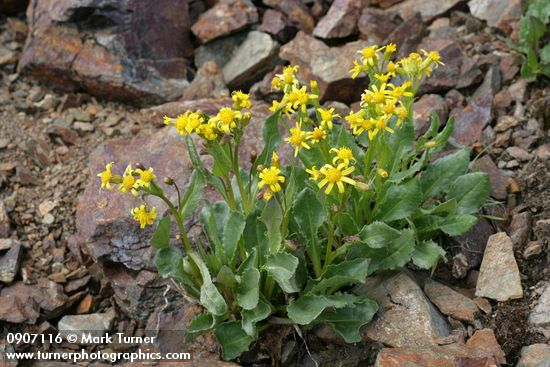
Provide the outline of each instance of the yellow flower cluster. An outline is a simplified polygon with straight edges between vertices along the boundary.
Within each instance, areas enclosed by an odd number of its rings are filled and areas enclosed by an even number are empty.
[[[288,117],[298,111],[305,115],[307,111],[307,105],[311,103],[313,100],[317,101],[319,96],[315,93],[309,93],[306,86],[302,86],[296,76],[297,71],[299,70],[299,66],[286,66],[283,70],[283,74],[277,74],[272,81],[272,88],[283,92],[284,94],[281,101],[274,100],[271,109],[272,113],[281,109]]]
[[[252,105],[248,94],[238,91],[232,93],[233,107],[222,107],[214,117],[210,118],[202,112],[195,112],[189,111],[174,118],[164,116],[164,124],[174,126],[180,135],[185,136],[195,133],[204,138],[211,141],[216,139],[223,134],[231,133],[236,129],[246,125],[250,119],[250,112],[242,112],[243,109],[250,109]]]
[[[105,165],[105,170],[97,175],[101,180],[101,189],[107,188],[108,190],[112,190],[115,188],[110,184],[118,184],[118,190],[123,193],[131,192],[134,196],[139,196],[139,190],[145,190],[149,189],[156,178],[153,168],[143,169],[142,168],[132,169],[131,165],[127,166],[122,176],[114,175],[111,170],[115,162],[111,162]],[[141,229],[148,225],[152,225],[156,216],[156,208],[152,207],[150,211],[147,210],[145,203],[139,207],[132,209],[131,213],[136,220],[140,222]]]
[[[315,166],[305,170],[311,175],[310,180],[319,181],[318,186],[321,189],[325,187],[325,194],[330,194],[335,186],[336,186],[341,194],[345,192],[345,188],[344,184],[355,186],[357,183],[353,178],[348,177],[356,168],[352,165],[356,161],[350,148],[346,147],[341,147],[339,148],[331,148],[330,152],[335,154],[331,164],[325,164],[321,169],[317,169]]]
[[[261,169],[259,175],[260,180],[258,183],[258,188],[264,188],[261,194],[264,200],[268,201],[272,198],[273,194],[278,192],[282,190],[281,184],[285,182],[285,177],[281,175],[280,164],[279,158],[275,151],[273,153],[270,167],[264,168]]]

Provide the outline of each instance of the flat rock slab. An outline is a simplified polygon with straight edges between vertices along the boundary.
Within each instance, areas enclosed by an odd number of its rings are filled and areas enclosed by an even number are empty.
[[[529,318],[529,324],[542,332],[548,337],[550,337],[550,284],[545,287],[545,288],[542,294],[538,300],[535,307],[531,312]]]
[[[358,32],[357,23],[362,10],[365,6],[365,1],[361,0],[335,0],[332,4],[327,13],[317,24],[313,32],[313,36],[325,39],[330,39],[347,37],[355,34]]]
[[[424,287],[424,291],[428,297],[437,307],[443,314],[447,315],[459,320],[473,323],[475,319],[475,314],[479,311],[474,301],[446,286],[433,280],[427,279]]]
[[[373,320],[364,330],[365,339],[375,340],[393,347],[412,347],[436,345],[439,338],[447,336],[450,330],[448,324],[442,316],[426,297],[416,282],[406,273],[401,271],[379,274],[368,279],[365,284],[356,288],[355,293],[369,296],[377,301],[379,305],[379,311]]]
[[[451,345],[420,348],[385,348],[381,350],[377,357],[374,367],[424,367],[428,366],[439,367],[462,367],[466,366],[487,367],[492,367],[497,366],[496,361],[491,352],[476,349],[462,345]]]
[[[82,337],[89,333],[92,337],[99,337],[104,336],[111,328],[115,317],[115,313],[112,309],[110,312],[82,315],[67,315],[61,318],[58,323],[58,329],[61,336],[65,339],[67,335],[74,334],[78,335],[78,344],[95,344],[92,342],[84,342]]]
[[[482,329],[476,331],[472,337],[467,341],[466,346],[479,350],[486,351],[493,354],[497,361],[502,364],[506,364],[507,363],[505,355],[497,341],[495,336],[493,330],[489,329]]]
[[[513,247],[513,243],[506,233],[500,232],[493,235],[489,238],[480,269],[476,290],[476,296],[490,298],[499,301],[506,301],[510,299],[517,299],[523,297],[523,293],[519,270],[514,256]]]
[[[541,343],[539,344],[535,344],[524,347],[521,350],[521,355],[517,367],[545,367],[550,365],[550,345]]]
[[[468,4],[472,15],[482,20],[486,20],[488,25],[492,27],[497,27],[506,32],[511,31],[510,23],[518,20],[521,16],[521,0],[509,0],[505,1],[499,0],[472,0],[468,2]]]

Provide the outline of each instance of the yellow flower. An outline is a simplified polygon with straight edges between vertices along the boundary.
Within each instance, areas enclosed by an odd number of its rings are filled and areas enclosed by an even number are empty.
[[[349,166],[350,160],[354,162],[356,161],[354,157],[353,158],[353,153],[351,149],[347,147],[342,147],[340,148],[332,148],[331,147],[330,152],[334,152],[336,153],[336,157],[334,157],[332,163],[334,164],[341,163],[345,165],[345,166]]]
[[[384,130],[389,132],[393,134],[394,130],[387,126],[386,123],[387,123],[390,116],[385,115],[387,116],[382,116],[375,120],[374,125],[373,136],[377,136],[375,135],[384,131]]]
[[[391,55],[397,51],[397,46],[393,43],[389,43],[389,44],[385,46],[385,52],[384,54],[385,58],[389,58]]]
[[[365,90],[365,94],[370,95],[372,103],[380,104],[384,104],[386,100],[386,99],[390,98],[390,95],[391,91],[387,90],[387,85],[388,84],[384,83],[379,87],[373,84],[371,87],[372,90]]]
[[[274,90],[279,90],[281,89],[282,83],[281,79],[278,77],[276,76],[272,79],[271,84],[271,88]]]
[[[286,85],[292,85],[297,83],[298,82],[295,75],[298,71],[299,70],[299,66],[298,65],[292,66],[293,65],[288,65],[283,69],[283,73],[278,75]]]
[[[355,127],[354,127],[353,131],[354,135],[360,135],[364,132],[367,132],[371,141],[373,136],[372,133],[372,129],[374,125],[374,119],[370,118],[368,119],[363,119],[361,120],[361,124]]]
[[[320,173],[325,177],[318,183],[318,187],[321,189],[326,185],[325,193],[329,195],[335,185],[337,186],[340,193],[344,193],[345,190],[344,183],[355,186],[357,184],[354,180],[346,176],[353,172],[355,168],[354,166],[347,167],[343,163],[336,166],[332,166],[328,164],[321,168]]]
[[[136,182],[137,187],[146,187],[147,189],[150,185],[150,183],[156,179],[156,177],[153,173],[153,168],[150,168],[146,170],[138,169],[134,171],[140,175],[140,177]]]
[[[295,110],[297,110],[299,106],[304,114],[307,110],[307,104],[310,96],[308,95],[306,87],[304,86],[298,89],[296,86],[292,86],[291,92],[287,95],[287,106]]]
[[[197,128],[197,133],[202,136],[206,139],[211,141],[216,139],[219,135],[215,123],[212,123],[211,120],[207,123],[202,124]]]
[[[258,187],[261,188],[266,185],[268,186],[270,191],[274,193],[278,192],[282,190],[280,183],[285,183],[285,176],[280,175],[281,171],[278,167],[272,166],[268,168],[265,168],[260,172],[259,177],[261,179],[258,184]]]
[[[113,166],[114,162],[111,162],[106,165],[105,169],[106,170],[96,175],[101,178],[101,189],[107,188],[107,189],[111,190],[114,188],[109,184],[113,181],[114,176],[111,171],[111,167]]]
[[[389,61],[389,62],[386,68],[387,68],[387,75],[391,76],[395,76],[396,68],[396,64],[391,61]]]
[[[309,137],[312,143],[315,144],[319,143],[322,140],[326,139],[327,134],[326,133],[326,132],[322,126],[318,127],[315,127],[313,131],[309,133]]]
[[[269,201],[272,197],[273,196],[273,192],[267,188],[261,193],[261,197],[266,201]]]
[[[119,191],[125,193],[130,191],[134,196],[138,195],[136,182],[131,165],[128,165],[125,170],[123,174],[122,181],[119,186]]]
[[[360,128],[363,123],[364,120],[362,116],[362,111],[357,111],[359,112],[350,112],[348,116],[344,117],[350,126],[351,129],[355,131],[356,129]]]
[[[379,74],[375,73],[374,76],[374,77],[382,83],[384,84],[388,82],[390,77],[390,74]]]
[[[397,122],[396,123],[397,126],[401,126],[402,122],[407,119],[408,115],[408,112],[406,108],[402,105],[401,105],[395,109],[394,113],[398,118]]]
[[[377,169],[377,173],[380,177],[385,178],[389,177],[388,176],[388,172],[386,170],[379,168]]]
[[[296,157],[300,148],[310,149],[310,146],[305,142],[308,137],[308,133],[302,131],[301,126],[301,121],[297,122],[295,127],[290,129],[290,136],[284,139],[288,142],[295,147],[295,151],[294,156]]]
[[[368,71],[368,68],[366,64],[360,63],[356,61],[355,59],[353,68],[349,70],[350,75],[351,73],[351,78],[354,79],[362,72],[364,72]]]
[[[393,89],[389,92],[391,96],[392,96],[397,99],[401,98],[402,97],[412,97],[413,93],[407,90],[410,86],[410,82],[406,82],[400,86],[396,86],[392,84],[389,84],[389,87]]]
[[[310,174],[312,176],[308,179],[316,181],[320,179],[321,175],[321,172],[315,167],[317,166],[314,166],[310,169],[306,169],[306,172]]]
[[[441,60],[441,58],[440,54],[436,51],[432,51],[428,52],[424,50],[421,50],[426,58],[432,63],[433,63],[436,68],[440,65],[445,66],[445,64],[439,60]]]
[[[380,48],[376,45],[372,45],[374,46],[369,46],[358,52],[361,53],[363,59],[363,63],[371,67],[375,65],[378,61],[378,52],[382,51],[385,47],[380,47]]]
[[[239,90],[240,91],[236,91],[232,92],[231,96],[234,102],[233,108],[238,109],[247,109],[251,107],[251,102],[249,99],[249,95]]]
[[[170,125],[172,122],[172,118],[169,117],[165,115],[164,117],[163,115],[163,120],[165,125]]]
[[[271,164],[273,167],[280,168],[280,160],[276,152],[274,150],[272,154]]]
[[[228,107],[221,108],[216,116],[209,121],[211,121],[216,123],[219,130],[225,133],[229,133],[230,132],[237,127],[236,121],[243,118],[241,112],[232,109]]]
[[[317,111],[320,113],[321,117],[321,125],[324,126],[326,125],[329,130],[333,130],[333,125],[332,121],[334,118],[338,118],[342,117],[338,114],[334,114],[335,108],[331,107],[333,108],[326,109],[320,108]]]
[[[154,220],[157,216],[155,207],[152,207],[151,211],[148,212],[146,206],[142,204],[140,207],[137,207],[131,210],[131,213],[136,221],[139,221],[140,225],[140,228],[144,229],[146,225],[152,225],[154,222]]]

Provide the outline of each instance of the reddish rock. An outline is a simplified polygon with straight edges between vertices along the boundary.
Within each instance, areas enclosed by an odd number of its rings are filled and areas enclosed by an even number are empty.
[[[190,25],[187,0],[160,0],[153,3],[143,0],[131,0],[106,7],[99,1],[33,0],[28,8],[29,34],[18,65],[19,70],[34,77],[51,83],[66,90],[74,90],[83,87],[89,92],[102,97],[136,103],[148,103],[177,99],[185,85],[188,62],[185,58],[191,55],[193,49],[188,37]],[[149,16],[153,10],[156,17]]]
[[[521,5],[521,0],[510,0],[506,1],[496,0],[472,0],[468,2],[468,4],[472,15],[480,19],[485,20],[489,26],[499,28],[507,34],[511,33],[513,29],[512,23],[518,22],[522,14]]]
[[[391,7],[396,4],[403,2],[405,0],[371,0],[368,2],[372,5],[379,6],[377,7],[383,8],[387,8]]]
[[[319,96],[322,101],[331,100],[349,103],[359,100],[362,92],[368,84],[366,78],[351,79],[349,70],[353,65],[353,61],[356,56],[357,51],[367,46],[367,42],[363,41],[350,42],[343,46],[339,47],[329,47],[321,41],[314,38],[308,35],[303,32],[299,32],[295,38],[281,48],[280,57],[290,62],[291,64],[300,66],[299,75],[305,80],[316,80],[319,86],[320,92]]]
[[[483,129],[490,123],[493,117],[493,99],[494,95],[498,89],[500,82],[500,75],[497,68],[491,67],[487,73],[481,86],[476,91],[467,106],[461,110],[455,110],[450,114],[455,117],[455,128],[453,135],[459,144],[470,145],[481,141]]]
[[[454,88],[458,89],[468,87],[480,80],[482,75],[474,59],[465,54],[461,47],[453,40],[448,38],[429,38],[424,39],[417,49],[423,49],[429,51],[436,51],[440,53],[441,57],[441,61],[445,63],[445,67],[440,67],[435,70],[430,78],[428,78],[422,83],[421,90],[423,93],[438,91],[442,91]]]
[[[463,0],[407,0],[393,7],[404,20],[412,16],[413,16],[417,13],[421,14],[423,21],[427,22],[447,12],[459,4]]]
[[[295,26],[293,26],[286,15],[279,11],[271,9],[267,9],[264,14],[261,25],[258,29],[259,31],[267,33],[271,35],[275,38],[280,42],[285,43],[289,40],[296,34],[297,30]]]
[[[365,5],[363,0],[335,0],[332,4],[327,13],[317,24],[313,31],[314,36],[325,39],[344,38],[356,34],[358,30],[357,26],[358,18]]]
[[[426,26],[419,13],[417,13],[412,16],[407,18],[398,26],[394,30],[387,38],[383,44],[394,43],[398,46],[397,53],[397,57],[400,58],[408,56],[412,52],[419,52],[418,47],[427,31]]]
[[[504,200],[507,196],[507,192],[508,180],[497,166],[489,155],[485,155],[474,162],[474,166],[479,170],[488,174],[491,182],[491,196],[498,200]]]
[[[475,315],[478,311],[476,304],[472,300],[444,285],[428,279],[424,286],[424,291],[428,297],[437,307],[442,313],[455,319],[468,322],[472,325],[475,319]]]
[[[0,239],[9,237],[11,231],[10,226],[10,222],[9,217],[4,203],[1,199],[0,202]]]
[[[476,331],[472,337],[467,341],[466,346],[470,347],[474,349],[482,351],[486,351],[493,354],[497,361],[501,364],[507,364],[506,360],[505,355],[497,341],[493,332],[491,329],[482,329]]]
[[[209,98],[220,98],[229,97],[229,93],[221,70],[218,64],[214,61],[208,61],[199,68],[195,77],[183,94],[180,100],[191,100]]]
[[[221,0],[208,10],[201,15],[191,29],[194,35],[203,43],[205,43],[215,39],[238,31],[254,23],[258,22],[258,13],[256,8],[250,0]]]
[[[0,295],[0,320],[6,322],[21,324],[22,323],[34,324],[39,316],[39,307],[34,300],[23,301],[18,297],[14,295]]]
[[[287,15],[288,19],[298,28],[303,31],[307,33],[311,33],[315,25],[315,21],[310,11],[306,5],[302,1],[298,0],[265,0],[262,2],[266,5],[276,9]]]
[[[468,269],[477,267],[481,263],[486,245],[489,238],[494,232],[494,230],[489,221],[484,218],[479,218],[477,222],[471,230],[461,236],[453,237],[453,240],[457,242],[459,251],[462,254],[466,257],[467,265]]]
[[[362,13],[358,20],[358,28],[361,38],[373,43],[374,44],[382,44],[387,37],[396,29],[399,24],[396,19],[396,14],[392,12],[369,7],[363,9]]]
[[[430,126],[432,113],[436,113],[439,118],[442,125],[446,123],[448,112],[447,104],[444,98],[436,94],[426,94],[413,104],[413,116],[415,132],[419,136],[425,133]]]
[[[532,217],[530,211],[525,211],[520,213],[513,215],[508,232],[511,239],[513,243],[516,248],[522,248],[526,244],[529,239],[531,234],[532,224]]]
[[[462,345],[454,344],[427,348],[385,348],[381,350],[377,357],[374,367],[420,367],[431,366],[460,367],[468,366],[477,367],[497,367],[497,362],[491,353]]]

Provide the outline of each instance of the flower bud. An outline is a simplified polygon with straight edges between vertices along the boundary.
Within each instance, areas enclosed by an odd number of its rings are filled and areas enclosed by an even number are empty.
[[[136,169],[144,170],[146,169],[145,166],[144,166],[140,163],[136,163],[135,165]]]
[[[168,177],[165,177],[163,181],[164,181],[165,184],[170,185],[174,185],[174,182],[172,178],[167,176]]]
[[[356,185],[355,185],[358,190],[363,191],[368,191],[369,189],[369,185],[363,182],[357,181],[356,180]]]
[[[260,165],[257,166],[257,171],[260,172],[264,170],[265,168],[265,166],[260,164]]]
[[[252,164],[254,164],[257,158],[257,152],[254,150],[253,149],[250,153],[249,157],[251,165]]]

